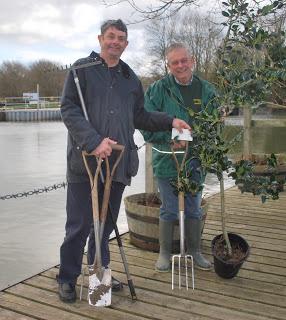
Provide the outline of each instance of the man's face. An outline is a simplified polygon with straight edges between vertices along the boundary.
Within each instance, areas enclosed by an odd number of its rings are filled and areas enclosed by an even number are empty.
[[[103,58],[115,59],[119,59],[121,55],[127,46],[128,45],[127,36],[125,32],[119,30],[114,27],[111,27],[107,29],[103,35],[99,35],[98,37],[101,48],[101,54]]]
[[[192,73],[195,62],[194,58],[189,55],[186,49],[182,48],[177,48],[168,53],[167,58],[167,63],[170,73],[174,75],[174,76],[179,82],[184,84],[188,84],[192,77]]]

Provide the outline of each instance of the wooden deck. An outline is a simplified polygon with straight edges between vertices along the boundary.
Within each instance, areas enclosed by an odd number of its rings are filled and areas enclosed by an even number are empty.
[[[131,245],[127,234],[123,236],[125,250],[136,289],[138,301],[134,302],[130,299],[127,285],[122,292],[113,294],[113,303],[111,308],[96,308],[89,306],[86,301],[78,301],[74,304],[65,304],[59,301],[57,293],[57,285],[55,278],[57,267],[51,269],[22,282],[0,293],[0,319],[44,319],[57,320],[66,319],[70,320],[99,319],[109,320],[118,319],[136,320],[143,319],[196,319],[255,320],[286,319],[286,191],[282,194],[280,200],[261,204],[259,198],[247,194],[241,195],[235,187],[226,192],[227,209],[230,215],[228,220],[229,230],[239,233],[245,237],[251,246],[251,254],[236,278],[229,280],[220,279],[213,271],[195,271],[195,290],[176,289],[172,292],[170,284],[171,278],[170,274],[155,273],[154,264],[157,254],[139,249]],[[210,242],[214,235],[220,233],[219,206],[219,198],[216,194],[212,198],[204,233],[203,248],[210,258]],[[111,244],[112,268],[113,275],[126,283],[126,279],[116,241],[112,240]],[[86,297],[86,287],[83,295]]]

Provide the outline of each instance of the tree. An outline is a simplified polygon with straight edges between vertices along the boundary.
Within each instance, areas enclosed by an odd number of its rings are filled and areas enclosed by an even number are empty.
[[[162,17],[167,18],[165,17],[170,17],[174,15],[182,9],[190,6],[199,1],[197,0],[161,0],[151,1],[155,4],[151,4],[142,8],[142,5],[136,4],[140,1],[132,0],[102,0],[103,3],[108,6],[113,5],[117,5],[120,3],[127,2],[139,15],[141,21],[160,18]]]
[[[177,14],[176,16],[164,19],[152,19],[146,28],[147,41],[147,49],[148,53],[152,58],[152,67],[151,74],[158,74],[163,75],[167,73],[165,54],[166,47],[172,42],[182,42],[189,46],[190,50],[196,58],[196,72],[202,75],[206,78],[209,78],[213,69],[214,55],[221,40],[220,32],[215,23],[211,21],[210,15],[206,16],[196,12],[195,13],[187,11]]]
[[[194,55],[196,59],[196,73],[203,75],[204,78],[209,79],[211,74],[213,71],[214,64],[215,54],[220,43],[222,39],[221,31],[215,22],[216,18],[210,15],[201,14],[195,11],[191,12],[187,11],[180,15],[181,17],[179,25],[177,29],[177,39],[182,42],[187,44]]]
[[[60,96],[63,87],[63,83],[65,75],[64,73],[56,72],[59,67],[57,63],[46,60],[40,60],[31,64],[29,69],[29,73],[31,84],[31,89],[36,87],[38,83],[40,87],[40,96]]]
[[[0,97],[9,97],[22,96],[23,92],[28,88],[28,70],[25,66],[18,62],[12,62],[6,61],[1,64],[0,70]]]
[[[152,57],[151,62],[151,68],[150,72],[154,77],[159,76],[166,75],[168,71],[167,68],[167,63],[165,59],[165,51],[167,47],[176,37],[176,24],[174,19],[170,18],[164,20],[152,19],[146,27],[147,41],[147,53]]]
[[[2,63],[0,67],[0,97],[22,97],[24,92],[35,92],[38,83],[40,86],[40,96],[60,96],[64,82],[65,74],[64,72],[57,72],[59,66],[57,63],[46,60],[41,60],[31,64],[30,66],[26,66],[18,62],[11,62],[7,61]]]

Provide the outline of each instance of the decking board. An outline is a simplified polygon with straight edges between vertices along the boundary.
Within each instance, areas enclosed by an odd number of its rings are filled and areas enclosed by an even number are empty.
[[[167,320],[171,319],[204,320],[280,320],[285,319],[286,307],[286,192],[282,193],[278,201],[272,201],[262,204],[258,197],[246,194],[242,194],[235,187],[226,191],[226,210],[229,214],[228,221],[228,231],[241,234],[248,242],[251,248],[250,255],[236,277],[229,280],[221,279],[212,271],[195,270],[195,290],[176,289],[171,291],[171,273],[155,273],[154,266],[158,254],[135,247],[130,242],[128,233],[122,236],[122,240],[129,267],[135,287],[138,301],[132,301],[129,292],[119,249],[115,240],[110,241],[111,263],[112,274],[125,284],[123,291],[112,295],[112,306],[108,308],[96,308],[89,306],[86,300],[88,281],[86,276],[84,283],[84,299],[73,304],[66,304],[59,301],[57,291],[58,287],[55,277],[58,272],[58,265],[52,268],[5,290],[0,293],[0,320],[5,319],[9,320],[54,319],[83,320],[87,319],[110,320],[125,319],[130,320],[153,319]],[[206,256],[211,259],[211,241],[213,237],[221,232],[219,211],[220,205],[219,194],[208,198],[210,204],[203,236],[202,247]],[[86,268],[86,256],[82,266]],[[79,293],[79,284],[76,289]]]

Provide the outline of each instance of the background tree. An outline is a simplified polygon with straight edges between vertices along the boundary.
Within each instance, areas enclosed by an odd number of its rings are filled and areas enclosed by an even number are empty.
[[[28,74],[29,71],[27,67],[18,62],[9,62],[7,61],[2,63],[0,70],[0,97],[6,97],[4,96],[15,97],[22,96],[23,92],[28,89],[29,85],[28,84],[29,81]]]
[[[152,58],[152,63],[150,67],[150,75],[159,77],[165,75],[167,72],[165,57],[165,48],[172,42],[182,42],[189,46],[191,52],[195,55],[197,63],[195,72],[207,79],[211,78],[214,68],[214,59],[217,48],[221,41],[221,36],[220,31],[217,26],[217,23],[213,22],[210,15],[205,15],[195,12],[185,11],[172,17],[164,19],[154,19],[150,21],[146,28],[147,48],[147,52]]]
[[[120,3],[127,2],[139,15],[141,21],[160,18],[163,17],[170,17],[174,15],[178,12],[183,8],[186,8],[200,1],[197,0],[160,0],[152,1],[152,4],[148,5],[145,4],[142,8],[142,2],[134,0],[101,0],[107,6],[117,5]]]
[[[146,27],[146,39],[147,47],[146,45],[147,52],[151,58],[151,63],[149,73],[154,77],[160,77],[168,73],[167,67],[167,63],[165,59],[165,51],[167,47],[170,43],[176,39],[176,21],[172,18],[162,20],[158,19],[152,19]]]
[[[38,83],[40,87],[40,96],[60,96],[62,91],[65,74],[64,72],[60,72],[54,71],[60,66],[53,62],[46,60],[40,60],[31,64],[29,69],[29,73],[31,84],[31,90],[36,87]]]
[[[188,12],[188,11],[183,13],[179,14],[179,19],[180,23],[177,29],[177,39],[181,42],[186,43],[196,58],[196,67],[195,71],[206,79],[210,79],[212,74],[214,71],[214,60],[216,56],[217,49],[222,39],[221,28],[218,27],[217,18],[216,18],[210,14],[202,14],[197,11]]]
[[[65,72],[56,71],[59,66],[57,63],[46,60],[41,60],[30,64],[32,65],[26,66],[18,62],[11,62],[7,61],[2,63],[0,67],[0,97],[22,97],[24,92],[36,92],[37,83],[40,85],[40,96],[60,96],[63,86],[65,76]]]

